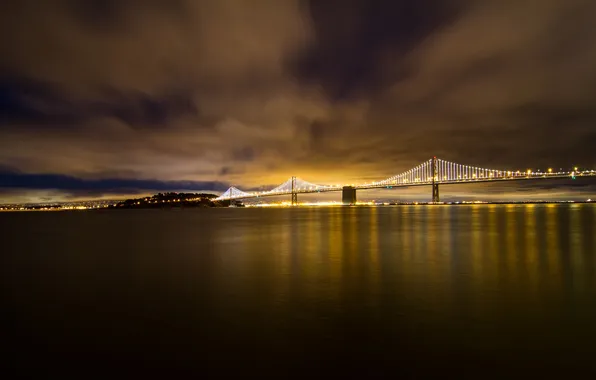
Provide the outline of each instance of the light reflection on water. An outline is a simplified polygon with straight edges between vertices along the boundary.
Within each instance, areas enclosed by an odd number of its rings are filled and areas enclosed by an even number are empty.
[[[192,368],[197,363],[189,359],[207,346],[213,351],[211,366],[235,355],[239,364],[264,355],[274,357],[278,365],[293,363],[306,352],[349,367],[365,360],[383,368],[387,354],[408,357],[401,367],[407,373],[427,370],[422,357],[446,364],[461,355],[489,364],[496,355],[507,360],[501,370],[546,361],[560,369],[588,369],[594,349],[575,344],[579,340],[596,340],[596,208],[592,205],[468,205],[464,206],[426,206],[184,210],[180,212],[148,211],[0,215],[9,227],[4,243],[2,283],[17,321],[15,331],[35,343],[39,351],[63,354],[76,345],[83,354],[108,347],[115,341],[130,355],[153,347],[163,360],[176,352],[178,361]],[[143,334],[159,334],[161,344],[141,338]],[[46,342],[66,341],[73,345],[57,348]]]

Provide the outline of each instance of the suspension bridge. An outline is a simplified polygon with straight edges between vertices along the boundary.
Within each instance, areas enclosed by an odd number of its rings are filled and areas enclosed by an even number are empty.
[[[296,205],[298,201],[298,194],[329,192],[342,192],[342,204],[356,204],[356,190],[421,186],[432,186],[432,202],[440,202],[439,185],[488,182],[551,179],[566,179],[580,177],[596,177],[596,170],[579,170],[575,168],[569,171],[554,171],[550,168],[546,171],[512,171],[482,168],[448,161],[434,157],[403,173],[378,181],[356,185],[319,185],[308,182],[297,177],[292,177],[280,185],[270,190],[263,191],[246,192],[232,186],[215,200],[239,200],[272,196],[291,195],[292,204]]]

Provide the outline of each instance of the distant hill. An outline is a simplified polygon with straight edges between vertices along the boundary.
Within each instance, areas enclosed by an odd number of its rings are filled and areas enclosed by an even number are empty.
[[[152,196],[134,199],[128,199],[118,203],[109,207],[111,209],[123,209],[156,208],[181,208],[204,207],[225,207],[229,203],[225,202],[214,201],[217,195],[205,193],[181,193],[169,192],[167,193],[159,193]]]

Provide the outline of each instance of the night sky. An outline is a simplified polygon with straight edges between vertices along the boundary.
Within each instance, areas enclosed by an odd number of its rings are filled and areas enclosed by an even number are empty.
[[[596,167],[596,2],[592,0],[339,0],[313,1],[281,0],[5,0],[0,3],[0,201],[114,197],[168,190],[224,190],[231,184],[243,189],[275,186],[293,175],[321,184],[352,183],[381,179],[402,172],[434,156],[459,163],[499,169]],[[536,184],[532,192],[558,195],[594,188],[566,183],[555,186]],[[462,187],[461,192],[527,194],[528,185],[508,187]]]

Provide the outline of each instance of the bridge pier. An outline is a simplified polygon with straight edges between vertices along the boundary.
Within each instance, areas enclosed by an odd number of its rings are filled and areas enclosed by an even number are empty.
[[[437,203],[440,202],[439,189],[439,184],[437,183],[433,183],[432,186],[432,201],[433,203]]]
[[[432,183],[432,203],[436,203],[440,202],[439,189],[439,184],[435,181],[438,181],[440,177],[439,176],[439,172],[438,161],[436,156],[434,156],[431,161]]]
[[[348,205],[355,204],[356,202],[356,190],[354,187],[350,186],[344,186],[342,189],[342,202],[344,205]]]
[[[292,176],[291,181],[291,205],[294,206],[298,204],[298,200],[296,190],[296,177],[294,176]]]

